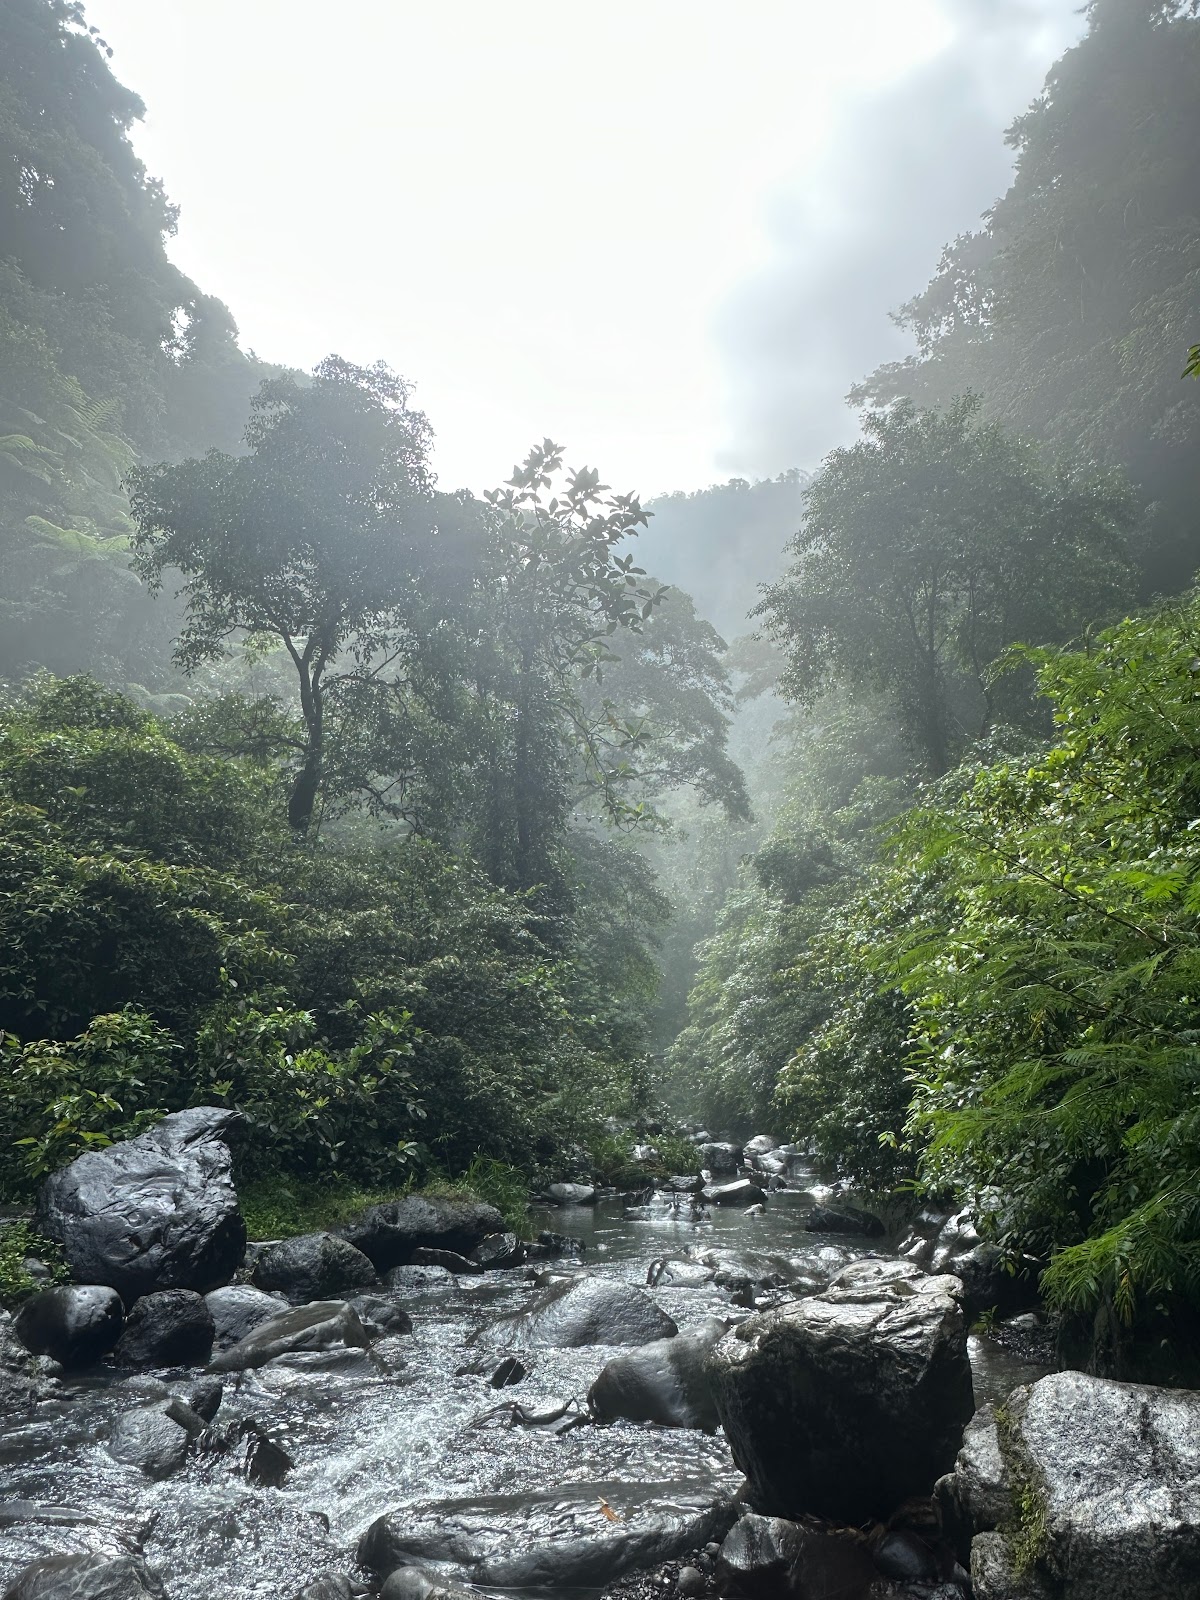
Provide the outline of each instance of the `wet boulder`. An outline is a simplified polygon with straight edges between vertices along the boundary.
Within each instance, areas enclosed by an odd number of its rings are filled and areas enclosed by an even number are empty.
[[[218,1108],[200,1107],[166,1116],[149,1132],[98,1151],[88,1151],[44,1182],[34,1222],[39,1231],[58,1242],[77,1282],[112,1286],[129,1303],[144,1294],[163,1288],[187,1288],[203,1293],[229,1281],[242,1259],[247,1237],[231,1175],[231,1156],[222,1136],[238,1121],[236,1113]]]
[[[991,1413],[969,1431],[950,1486],[972,1534],[971,1565],[979,1600],[1019,1600],[1044,1595],[1050,1600],[1171,1600],[1195,1592],[1200,1568],[1200,1393],[1108,1381],[1068,1370],[1014,1391],[1005,1404],[1002,1426]],[[1028,1570],[1016,1588],[1011,1550],[1023,1550]]]
[[[749,1180],[743,1179],[719,1185],[707,1185],[702,1192],[703,1199],[708,1203],[720,1206],[745,1207],[764,1204],[767,1197],[764,1190]]]
[[[39,1383],[31,1352],[16,1334],[11,1315],[0,1310],[0,1416],[15,1416],[31,1407],[38,1398]]]
[[[671,1175],[665,1182],[665,1189],[676,1194],[700,1195],[705,1186],[704,1181],[699,1175],[683,1174]]]
[[[3,1600],[144,1600],[148,1597],[161,1600],[164,1593],[161,1585],[139,1557],[131,1555],[73,1554],[46,1557],[32,1563],[21,1571],[5,1591]]]
[[[477,1335],[475,1340],[482,1348],[522,1348],[542,1346],[572,1348],[594,1345],[641,1345],[676,1335],[677,1326],[648,1294],[634,1286],[614,1280],[576,1276],[546,1288],[526,1309],[499,1319]]]
[[[46,1355],[67,1369],[80,1369],[94,1364],[112,1349],[120,1336],[125,1320],[120,1295],[107,1285],[67,1285],[38,1291],[21,1305],[13,1320],[13,1329],[25,1348],[35,1355]]]
[[[380,1592],[380,1600],[479,1600],[477,1591],[450,1582],[439,1574],[417,1566],[404,1566],[394,1571],[385,1582]]]
[[[201,1365],[209,1359],[215,1338],[215,1328],[212,1315],[202,1296],[191,1290],[164,1290],[144,1296],[133,1305],[113,1352],[113,1361],[120,1366],[134,1369],[161,1366]]]
[[[707,1142],[697,1146],[698,1157],[703,1167],[715,1178],[735,1175],[742,1161],[743,1152],[741,1146],[724,1142]]]
[[[441,1268],[456,1276],[468,1276],[479,1275],[484,1269],[474,1260],[455,1251],[423,1247],[413,1250],[411,1257],[412,1264],[418,1266]]]
[[[756,1157],[765,1155],[777,1149],[778,1142],[773,1136],[766,1134],[759,1134],[746,1141],[743,1152],[745,1157]]]
[[[421,1503],[379,1518],[365,1533],[358,1547],[358,1560],[381,1579],[402,1567],[430,1564],[452,1579],[493,1588],[524,1590],[600,1589],[627,1573],[645,1569],[689,1553],[724,1534],[735,1516],[732,1502],[710,1486],[602,1482],[562,1483],[540,1494],[501,1495]]]
[[[745,1320],[714,1347],[709,1364],[717,1406],[735,1460],[747,1475],[751,1505],[764,1513],[783,1516],[813,1513],[853,1524],[887,1515],[901,1500],[928,1493],[954,1460],[974,1407],[964,1319],[955,1278],[928,1276],[909,1263],[864,1260],[843,1269],[823,1292]]]
[[[371,1339],[412,1334],[412,1321],[407,1312],[393,1300],[381,1295],[366,1294],[353,1297],[347,1302],[358,1316],[367,1334]]]
[[[706,1365],[708,1354],[726,1332],[726,1323],[711,1317],[699,1328],[686,1330],[671,1338],[654,1341],[612,1359],[602,1370],[587,1394],[589,1410],[598,1421],[609,1422],[619,1419],[715,1432],[719,1422]]]
[[[139,1468],[148,1478],[159,1479],[169,1477],[185,1464],[191,1440],[203,1432],[204,1422],[184,1401],[173,1398],[165,1402],[136,1408],[119,1416],[112,1426],[107,1447],[112,1459]]]
[[[546,1192],[550,1200],[559,1205],[585,1205],[593,1203],[596,1198],[595,1188],[589,1184],[573,1182],[550,1183]]]
[[[367,1256],[379,1272],[411,1261],[415,1250],[424,1248],[450,1251],[467,1256],[487,1235],[504,1232],[504,1220],[497,1209],[485,1203],[455,1196],[413,1195],[372,1207],[341,1230],[344,1237]]]
[[[388,1270],[384,1275],[384,1285],[390,1291],[419,1291],[454,1287],[455,1275],[443,1266],[402,1265]]]
[[[261,1290],[282,1292],[292,1305],[335,1299],[376,1285],[378,1281],[374,1265],[362,1252],[343,1238],[328,1232],[318,1232],[284,1239],[270,1245],[256,1257],[251,1276],[253,1284]]]
[[[486,1236],[472,1251],[470,1259],[485,1271],[510,1269],[524,1265],[525,1248],[514,1232],[504,1232]]]
[[[199,1448],[209,1467],[215,1462],[232,1474],[257,1487],[278,1488],[284,1484],[294,1464],[288,1452],[251,1418],[243,1418],[225,1429],[207,1429],[199,1438]]]
[[[804,1224],[806,1231],[812,1232],[879,1237],[886,1231],[883,1222],[872,1214],[848,1207],[833,1208],[817,1204],[809,1213]]]
[[[353,1307],[343,1301],[311,1302],[302,1307],[282,1311],[256,1328],[238,1343],[216,1355],[211,1364],[213,1371],[237,1371],[261,1367],[284,1356],[303,1353],[366,1349],[370,1341],[367,1332]]]
[[[264,1321],[279,1314],[285,1307],[286,1302],[277,1295],[267,1293],[248,1284],[231,1284],[212,1291],[203,1298],[214,1325],[214,1342],[217,1349],[224,1349],[244,1338]]]

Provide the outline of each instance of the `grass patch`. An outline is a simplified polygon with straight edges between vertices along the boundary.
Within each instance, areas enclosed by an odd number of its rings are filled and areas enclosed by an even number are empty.
[[[21,1265],[26,1257],[35,1257],[49,1267],[52,1283],[65,1283],[71,1279],[58,1245],[35,1232],[27,1222],[17,1221],[0,1226],[0,1305],[11,1309],[47,1285],[46,1281],[32,1277]]]
[[[315,1180],[282,1175],[238,1184],[238,1194],[249,1237],[254,1240],[281,1238],[338,1228],[368,1207],[412,1193],[477,1199],[493,1205],[502,1213],[507,1227],[520,1234],[525,1230],[529,1185],[520,1170],[478,1155],[464,1174],[453,1177],[434,1173],[419,1187],[415,1180],[383,1190],[363,1188],[350,1181]]]

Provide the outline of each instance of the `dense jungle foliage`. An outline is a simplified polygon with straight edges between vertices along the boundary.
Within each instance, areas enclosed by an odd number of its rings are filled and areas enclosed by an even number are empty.
[[[447,493],[430,470],[430,425],[394,372],[330,357],[308,375],[268,366],[240,348],[232,316],[170,263],[174,210],[129,143],[141,110],[72,0],[8,0],[0,20],[0,518],[0,1049],[4,1062],[0,1190],[22,1196],[48,1167],[189,1102],[239,1106],[264,1217],[303,1212],[305,1186],[333,1181],[376,1192],[424,1175],[517,1168],[516,1183],[581,1173],[634,1182],[625,1129],[669,1104],[721,1134],[770,1130],[807,1142],[834,1178],[961,1201],[1063,1312],[1133,1333],[1155,1315],[1200,1309],[1197,744],[1200,235],[1197,6],[1156,0],[1093,0],[1086,31],[1012,130],[1013,185],[899,314],[917,349],[857,387],[862,436],[820,467],[639,504],[544,440],[493,494]]]

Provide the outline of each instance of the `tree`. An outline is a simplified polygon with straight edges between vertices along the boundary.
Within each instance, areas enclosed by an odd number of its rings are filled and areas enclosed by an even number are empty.
[[[935,776],[947,770],[958,747],[991,728],[1001,705],[989,666],[1015,638],[1043,642],[1062,639],[1109,609],[1126,590],[1129,564],[1125,543],[1136,519],[1131,494],[1117,473],[1050,470],[1032,447],[981,420],[979,401],[968,395],[939,412],[920,412],[908,401],[864,418],[864,438],[854,446],[833,451],[807,495],[804,524],[792,545],[796,562],[758,608],[771,634],[789,652],[783,691],[809,705],[832,683],[890,698],[902,729],[925,771]]]
[[[169,568],[183,573],[187,612],[175,659],[187,672],[219,658],[236,635],[279,642],[292,664],[303,727],[299,762],[288,803],[289,823],[300,834],[309,828],[327,764],[331,727],[354,724],[366,701],[376,717],[375,692],[403,699],[410,687],[403,670],[418,627],[436,618],[436,571],[462,551],[456,542],[467,524],[462,502],[435,494],[427,457],[430,434],[424,415],[409,408],[407,386],[381,364],[367,370],[332,356],[318,366],[310,386],[286,377],[267,381],[254,401],[243,457],[212,451],[203,459],[142,469],[131,475],[137,569],[154,586]]]
[[[970,388],[982,395],[987,416],[1074,457],[1120,463],[1159,513],[1146,527],[1139,555],[1147,592],[1185,585],[1197,564],[1194,509],[1200,490],[1200,392],[1177,384],[1177,353],[1191,337],[1200,287],[1200,105],[1195,89],[1200,66],[1200,28],[1195,5],[1143,0],[1108,0],[1091,5],[1088,35],[1053,66],[1043,94],[1007,133],[1017,161],[1012,187],[989,211],[982,229],[948,245],[930,285],[901,309],[898,319],[917,339],[916,356],[881,368],[851,397],[883,406],[905,396],[920,406],[943,405]]]

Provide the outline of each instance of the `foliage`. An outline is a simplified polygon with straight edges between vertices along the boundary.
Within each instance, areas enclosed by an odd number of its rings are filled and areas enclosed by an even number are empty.
[[[1194,6],[1107,0],[1089,8],[1088,35],[1053,65],[1043,93],[1007,132],[1017,160],[1013,184],[988,212],[981,231],[962,235],[946,248],[930,285],[900,310],[899,321],[917,338],[916,356],[880,370],[852,397],[884,406],[904,395],[920,406],[945,405],[969,388],[983,395],[987,415],[1068,455],[1120,463],[1157,511],[1138,552],[1148,594],[1188,583],[1197,564],[1194,508],[1200,495],[1200,393],[1177,385],[1178,353],[1194,335],[1195,308],[1200,297],[1200,106],[1195,91],[1200,51],[1200,26]]]
[[[256,1241],[275,1239],[331,1230],[350,1220],[366,1208],[396,1198],[396,1186],[376,1189],[362,1187],[336,1174],[316,1179],[291,1174],[260,1177],[247,1170],[253,1163],[243,1158],[236,1176],[239,1202],[250,1239]]]
[[[19,1220],[0,1223],[0,1307],[10,1310],[47,1284],[45,1279],[33,1277],[23,1265],[27,1258],[34,1258],[49,1269],[49,1282],[55,1284],[71,1281],[59,1246],[35,1232],[29,1224]]]
[[[676,1175],[696,1176],[700,1169],[696,1146],[685,1138],[664,1133],[648,1134],[623,1133],[597,1136],[589,1144],[590,1167],[594,1177],[601,1185],[628,1191],[642,1189],[649,1183]],[[634,1150],[636,1145],[647,1145],[655,1154],[646,1160],[636,1160]]]
[[[1127,565],[1124,540],[1135,518],[1129,489],[1112,473],[1051,471],[1028,446],[980,419],[978,400],[967,396],[940,412],[919,412],[907,401],[864,419],[864,440],[832,453],[807,495],[804,524],[793,545],[796,563],[760,606],[772,636],[787,648],[783,692],[809,705],[831,684],[887,697],[900,728],[927,772],[936,777],[946,771],[965,742],[988,732],[1005,704],[988,669],[1003,649],[1018,637],[1040,643],[1061,640],[1114,605],[1122,594]]]
[[[528,1222],[529,1182],[525,1173],[507,1163],[476,1154],[457,1179],[436,1175],[422,1183],[418,1192],[423,1194],[456,1196],[482,1201],[495,1207],[503,1217],[507,1228],[521,1237],[525,1236]]]
[[[1200,600],[1193,596],[1176,606],[1131,619],[1100,635],[1087,650],[1025,652],[1054,707],[1059,741],[1032,765],[1005,761],[981,770],[953,804],[915,811],[897,835],[896,855],[916,881],[935,876],[940,884],[940,912],[891,944],[915,1017],[913,1131],[930,1139],[925,1178],[979,1195],[994,1194],[995,1225],[1012,1245],[1051,1257],[1043,1282],[1054,1303],[1072,1311],[1107,1302],[1126,1320],[1157,1296],[1200,1292],[1200,1120],[1195,1109],[1198,1054],[1194,999],[1200,979],[1196,753],[1200,729]]]

